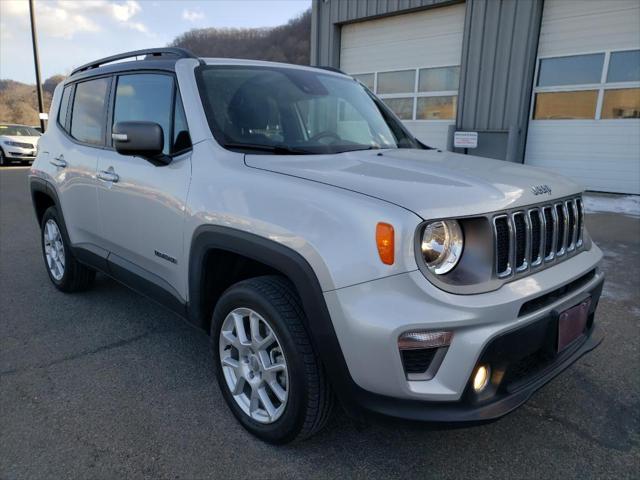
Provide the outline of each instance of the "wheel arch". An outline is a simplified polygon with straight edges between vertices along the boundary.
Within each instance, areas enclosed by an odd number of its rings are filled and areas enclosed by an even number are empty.
[[[30,177],[29,181],[32,201],[32,203],[38,224],[40,225],[45,212],[49,207],[54,206],[58,209],[58,214],[61,218],[62,223],[64,223],[63,213],[62,213],[59,200],[55,191],[45,180],[35,177]]]
[[[211,306],[206,307],[207,285],[207,257],[213,252],[222,251],[241,256],[263,265],[268,273],[280,274],[288,279],[294,286],[300,297],[305,313],[304,322],[313,346],[321,361],[330,381],[339,397],[354,386],[331,319],[317,275],[304,257],[292,249],[275,241],[253,234],[228,227],[212,225],[203,225],[195,231],[191,244],[189,263],[189,302],[188,311],[189,321],[200,328],[208,328]]]

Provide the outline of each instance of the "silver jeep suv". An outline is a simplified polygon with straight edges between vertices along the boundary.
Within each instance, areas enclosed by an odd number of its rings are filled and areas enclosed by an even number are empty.
[[[61,292],[76,292],[90,287],[98,270],[153,299],[210,333],[218,382],[231,411],[246,429],[268,442],[282,443],[311,436],[325,424],[335,399],[358,420],[374,414],[432,422],[482,422],[499,418],[525,402],[531,394],[599,343],[593,320],[604,279],[598,265],[603,255],[585,231],[581,188],[564,178],[534,168],[433,149],[419,142],[380,100],[353,78],[333,70],[255,61],[197,58],[185,50],[164,48],[133,52],[103,59],[76,69],[54,92],[48,132],[43,136],[29,179],[37,219],[42,228],[42,251],[50,279]]]

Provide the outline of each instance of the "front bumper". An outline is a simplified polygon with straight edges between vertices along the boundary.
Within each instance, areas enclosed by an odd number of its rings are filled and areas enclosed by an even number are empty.
[[[5,154],[5,158],[9,160],[22,161],[33,161],[36,156],[36,149],[32,148],[25,148],[9,146],[3,144],[2,147]]]
[[[326,293],[325,297],[350,375],[355,384],[349,393],[351,401],[366,410],[396,417],[428,421],[481,421],[496,418],[509,412],[527,400],[531,394],[600,343],[601,339],[593,326],[593,316],[605,277],[596,269],[603,253],[594,245],[591,249],[551,268],[513,282],[494,292],[465,296],[449,294],[435,288],[418,271]],[[557,321],[557,312],[579,303],[587,294],[592,298],[589,327],[582,338],[562,353],[537,364],[520,378],[511,378],[489,399],[475,399],[470,393],[469,382],[475,368],[500,340],[505,337],[534,338],[539,344],[511,341],[523,358],[510,357],[501,349],[504,361],[525,361],[525,354],[533,353],[546,342],[555,342],[544,331],[555,332],[550,324]],[[410,381],[406,379],[397,343],[400,333],[415,329],[454,331],[453,340],[435,376],[430,381]],[[543,325],[543,334],[529,335],[531,331],[539,331]]]

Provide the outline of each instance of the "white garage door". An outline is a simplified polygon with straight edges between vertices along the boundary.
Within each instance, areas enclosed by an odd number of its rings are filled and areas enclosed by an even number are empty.
[[[640,194],[640,2],[636,0],[581,1],[569,0],[545,0],[539,45],[537,69],[528,134],[525,163],[550,169],[573,178],[591,190],[597,191]]]
[[[374,91],[392,108],[418,138],[429,145],[446,148],[448,127],[455,122],[465,9],[464,3],[451,6],[434,8],[429,10],[345,25],[342,29],[340,66],[343,71],[353,74]]]

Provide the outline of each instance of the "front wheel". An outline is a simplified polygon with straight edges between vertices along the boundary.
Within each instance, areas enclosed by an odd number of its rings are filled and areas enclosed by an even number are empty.
[[[333,402],[332,395],[321,364],[313,348],[304,325],[304,314],[295,290],[286,279],[276,276],[264,276],[240,282],[226,291],[220,299],[213,314],[211,335],[218,381],[224,397],[235,416],[248,431],[267,442],[281,444],[309,437],[322,428],[329,416]]]

